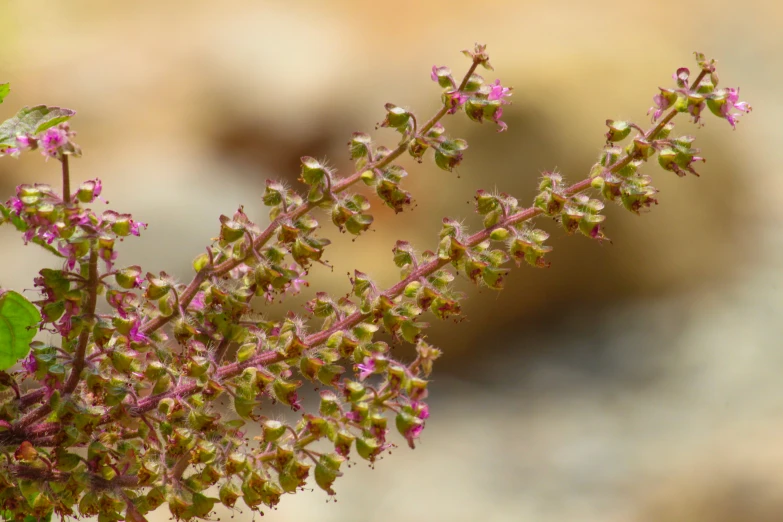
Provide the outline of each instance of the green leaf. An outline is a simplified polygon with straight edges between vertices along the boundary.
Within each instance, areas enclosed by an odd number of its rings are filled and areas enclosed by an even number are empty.
[[[38,309],[22,295],[13,291],[6,291],[0,295],[0,371],[10,368],[20,359],[25,357],[29,353],[31,341],[37,332],[37,326],[41,319]]]
[[[12,146],[16,144],[15,140],[18,135],[26,134],[35,135],[58,124],[66,121],[75,115],[75,111],[69,109],[57,107],[49,107],[42,105],[31,107],[24,107],[13,117],[0,124],[0,146]]]
[[[8,95],[10,91],[10,87],[9,83],[3,83],[5,84],[0,84],[0,104],[2,103],[4,98]]]

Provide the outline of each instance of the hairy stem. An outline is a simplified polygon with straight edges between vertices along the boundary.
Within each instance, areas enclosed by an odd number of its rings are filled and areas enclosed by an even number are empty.
[[[66,206],[70,206],[71,202],[70,176],[69,165],[69,154],[63,154],[61,159],[62,173],[62,196]]]

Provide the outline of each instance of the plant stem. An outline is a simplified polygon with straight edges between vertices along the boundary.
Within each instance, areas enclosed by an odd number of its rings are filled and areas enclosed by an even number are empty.
[[[62,194],[63,200],[66,206],[70,206],[71,202],[70,174],[69,167],[69,154],[62,154],[62,158],[60,159],[62,168]]]

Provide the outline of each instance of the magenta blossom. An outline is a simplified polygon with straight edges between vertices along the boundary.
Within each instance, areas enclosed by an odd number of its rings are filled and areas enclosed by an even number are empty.
[[[498,79],[492,84],[490,84],[491,91],[490,92],[487,99],[491,101],[494,100],[500,100],[504,103],[511,103],[504,99],[512,96],[512,89],[508,87],[504,87],[500,84],[500,80]]]
[[[31,352],[28,357],[23,360],[21,364],[24,369],[30,374],[34,374],[38,368],[37,361]]]
[[[130,341],[139,343],[146,344],[150,343],[150,339],[140,331],[140,321],[136,320],[130,330],[128,334],[128,338]]]
[[[673,90],[659,87],[660,93],[655,95],[653,99],[655,105],[649,109],[647,114],[653,112],[652,121],[656,121],[662,114],[665,111],[675,103],[678,97],[677,93]]]
[[[359,377],[360,381],[362,381],[374,373],[376,369],[376,363],[374,359],[369,357],[366,357],[363,363],[356,364],[359,371]]]
[[[742,113],[749,113],[752,109],[748,103],[743,101],[739,101],[739,89],[729,88],[721,89],[712,94],[707,100],[708,108],[716,115],[727,120],[733,128],[736,128],[737,120]],[[740,112],[732,112],[732,110],[738,111]]]
[[[39,138],[39,142],[42,148],[42,154],[47,157],[57,157],[60,151],[60,148],[67,142],[68,134],[64,126],[57,126],[46,130]]]
[[[468,95],[460,91],[449,91],[444,93],[444,100],[445,104],[448,108],[448,114],[453,114],[457,112],[465,103],[468,99]]]
[[[291,264],[288,268],[292,271],[297,272],[298,275],[289,282],[289,287],[294,295],[300,293],[302,286],[306,287],[310,286],[308,282],[302,278],[304,272],[300,272],[296,269],[298,268],[296,264]]]
[[[508,128],[507,124],[501,120],[503,113],[502,104],[512,103],[506,99],[512,95],[511,88],[503,87],[498,79],[492,84],[490,84],[490,91],[486,99],[491,102],[495,102],[495,108],[490,117],[498,126],[498,132],[503,132]]]

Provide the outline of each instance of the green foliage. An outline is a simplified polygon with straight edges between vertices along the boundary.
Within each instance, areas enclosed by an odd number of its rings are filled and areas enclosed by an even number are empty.
[[[18,111],[16,115],[0,124],[0,147],[15,145],[17,136],[24,135],[35,135],[66,121],[76,114],[74,110],[57,107],[48,107],[44,105],[40,105],[32,107],[25,107]],[[6,90],[4,95],[2,86],[0,86],[0,102],[8,91],[6,83]]]
[[[37,325],[41,320],[41,316],[37,308],[21,294],[13,291],[6,291],[0,295],[0,370],[6,370],[30,352],[30,344],[37,331]]]

